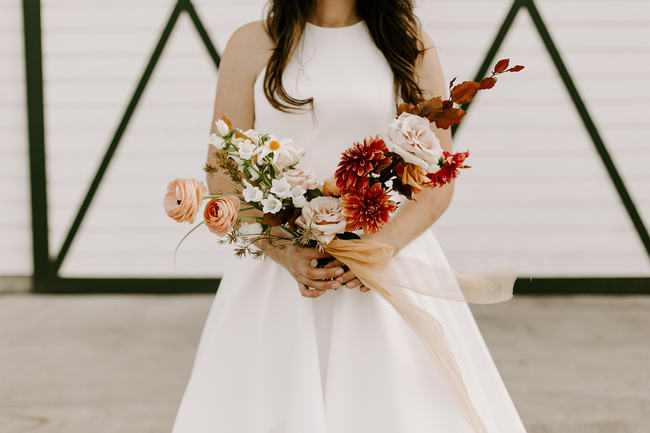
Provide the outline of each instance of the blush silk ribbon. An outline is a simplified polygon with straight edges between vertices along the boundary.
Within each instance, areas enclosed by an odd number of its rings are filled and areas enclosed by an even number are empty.
[[[441,368],[443,375],[447,378],[467,420],[476,433],[489,433],[473,405],[442,325],[433,315],[416,305],[406,292],[408,290],[425,295],[449,300],[483,304],[495,303],[510,300],[516,275],[513,269],[502,269],[490,272],[471,274],[459,274],[448,268],[438,268],[414,258],[393,257],[394,248],[386,244],[370,240],[360,239],[344,240],[335,238],[328,244],[323,246],[323,250],[346,265],[365,286],[375,291],[391,304],[411,327],[424,344],[432,360]]]

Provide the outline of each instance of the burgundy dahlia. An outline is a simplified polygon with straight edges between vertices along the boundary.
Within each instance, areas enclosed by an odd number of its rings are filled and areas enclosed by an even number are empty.
[[[336,184],[342,193],[353,192],[358,191],[369,185],[368,175],[377,169],[385,167],[391,161],[387,155],[388,151],[383,140],[378,137],[364,139],[363,143],[357,142],[343,153],[337,169],[335,173]]]
[[[380,183],[374,183],[371,187],[367,187],[357,191],[343,195],[340,200],[347,223],[347,230],[351,231],[362,229],[367,233],[374,233],[380,230],[383,226],[390,218],[390,213],[396,209],[396,203],[391,200],[387,192]]]

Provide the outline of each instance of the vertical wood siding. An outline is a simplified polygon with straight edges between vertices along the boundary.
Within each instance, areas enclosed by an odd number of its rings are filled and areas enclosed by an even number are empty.
[[[521,10],[496,59],[506,56],[527,67],[523,72],[502,77],[495,89],[479,94],[455,140],[456,150],[471,149],[471,166],[458,182],[452,206],[433,227],[454,267],[469,271],[503,265],[514,266],[522,276],[649,275],[648,260],[634,229],[527,13]],[[160,202],[166,184],[173,176],[200,176],[212,111],[217,74],[189,18],[182,13],[61,271],[66,276],[212,276],[222,273],[229,250],[214,245],[214,238],[201,231],[190,237],[179,252],[176,270],[173,266],[173,248],[188,227],[175,224],[164,216]],[[175,2],[168,0],[126,1],[118,0],[53,0],[42,3],[47,159],[52,254],[57,252]],[[650,60],[650,8],[645,1],[582,1],[538,0],[538,7],[568,68],[645,221],[650,226],[650,123],[648,119]],[[0,175],[11,212],[0,212],[0,274],[30,273],[30,251],[21,26],[20,1],[0,1],[2,115],[0,119]],[[438,47],[446,78],[472,79],[512,1],[422,0],[417,3],[422,23]],[[218,50],[222,51],[229,36],[240,24],[261,18],[263,1],[193,1]]]

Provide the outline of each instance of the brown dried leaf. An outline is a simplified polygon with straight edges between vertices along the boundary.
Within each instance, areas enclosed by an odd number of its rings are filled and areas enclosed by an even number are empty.
[[[393,179],[392,188],[396,191],[404,196],[408,199],[412,199],[413,194],[413,190],[411,186],[403,184],[399,178],[400,177]]]
[[[449,108],[442,110],[441,114],[436,118],[434,122],[436,127],[442,129],[446,129],[450,126],[461,122],[462,118],[466,113],[466,111],[459,108]]]
[[[417,114],[418,108],[414,105],[406,102],[402,102],[398,107],[397,112],[398,117],[401,113],[405,112],[413,114]]]
[[[489,89],[493,87],[496,83],[498,78],[494,77],[486,77],[481,80],[480,84],[479,89],[483,90],[484,89]]]
[[[274,226],[278,226],[286,223],[290,221],[296,209],[292,206],[289,205],[284,208],[278,212],[274,214],[268,213],[263,214],[261,222],[263,225]]]
[[[458,104],[462,104],[470,102],[476,94],[479,88],[479,83],[472,81],[465,81],[453,87],[450,92],[450,96],[452,101]]]
[[[419,116],[427,118],[430,121],[437,116],[442,109],[442,102],[441,97],[437,96],[418,104],[419,110]]]
[[[499,73],[503,72],[507,68],[509,63],[509,59],[502,59],[497,62],[494,68],[493,74],[494,73]]]
[[[517,65],[507,70],[511,72],[516,72],[521,70],[524,69],[524,66],[520,65]]]

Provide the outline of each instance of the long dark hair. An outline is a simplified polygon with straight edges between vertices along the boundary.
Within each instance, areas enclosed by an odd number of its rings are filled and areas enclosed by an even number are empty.
[[[395,94],[400,95],[405,102],[416,103],[422,99],[422,92],[415,79],[415,62],[424,49],[419,36],[419,22],[413,11],[413,0],[356,0],[357,14],[365,21],[374,43],[385,56],[393,73]],[[266,30],[275,46],[268,62],[264,82],[264,93],[273,107],[281,111],[290,112],[309,104],[313,109],[313,98],[297,99],[288,94],[282,83],[282,76],[301,36],[308,18],[315,8],[316,0],[270,0],[265,23]]]

